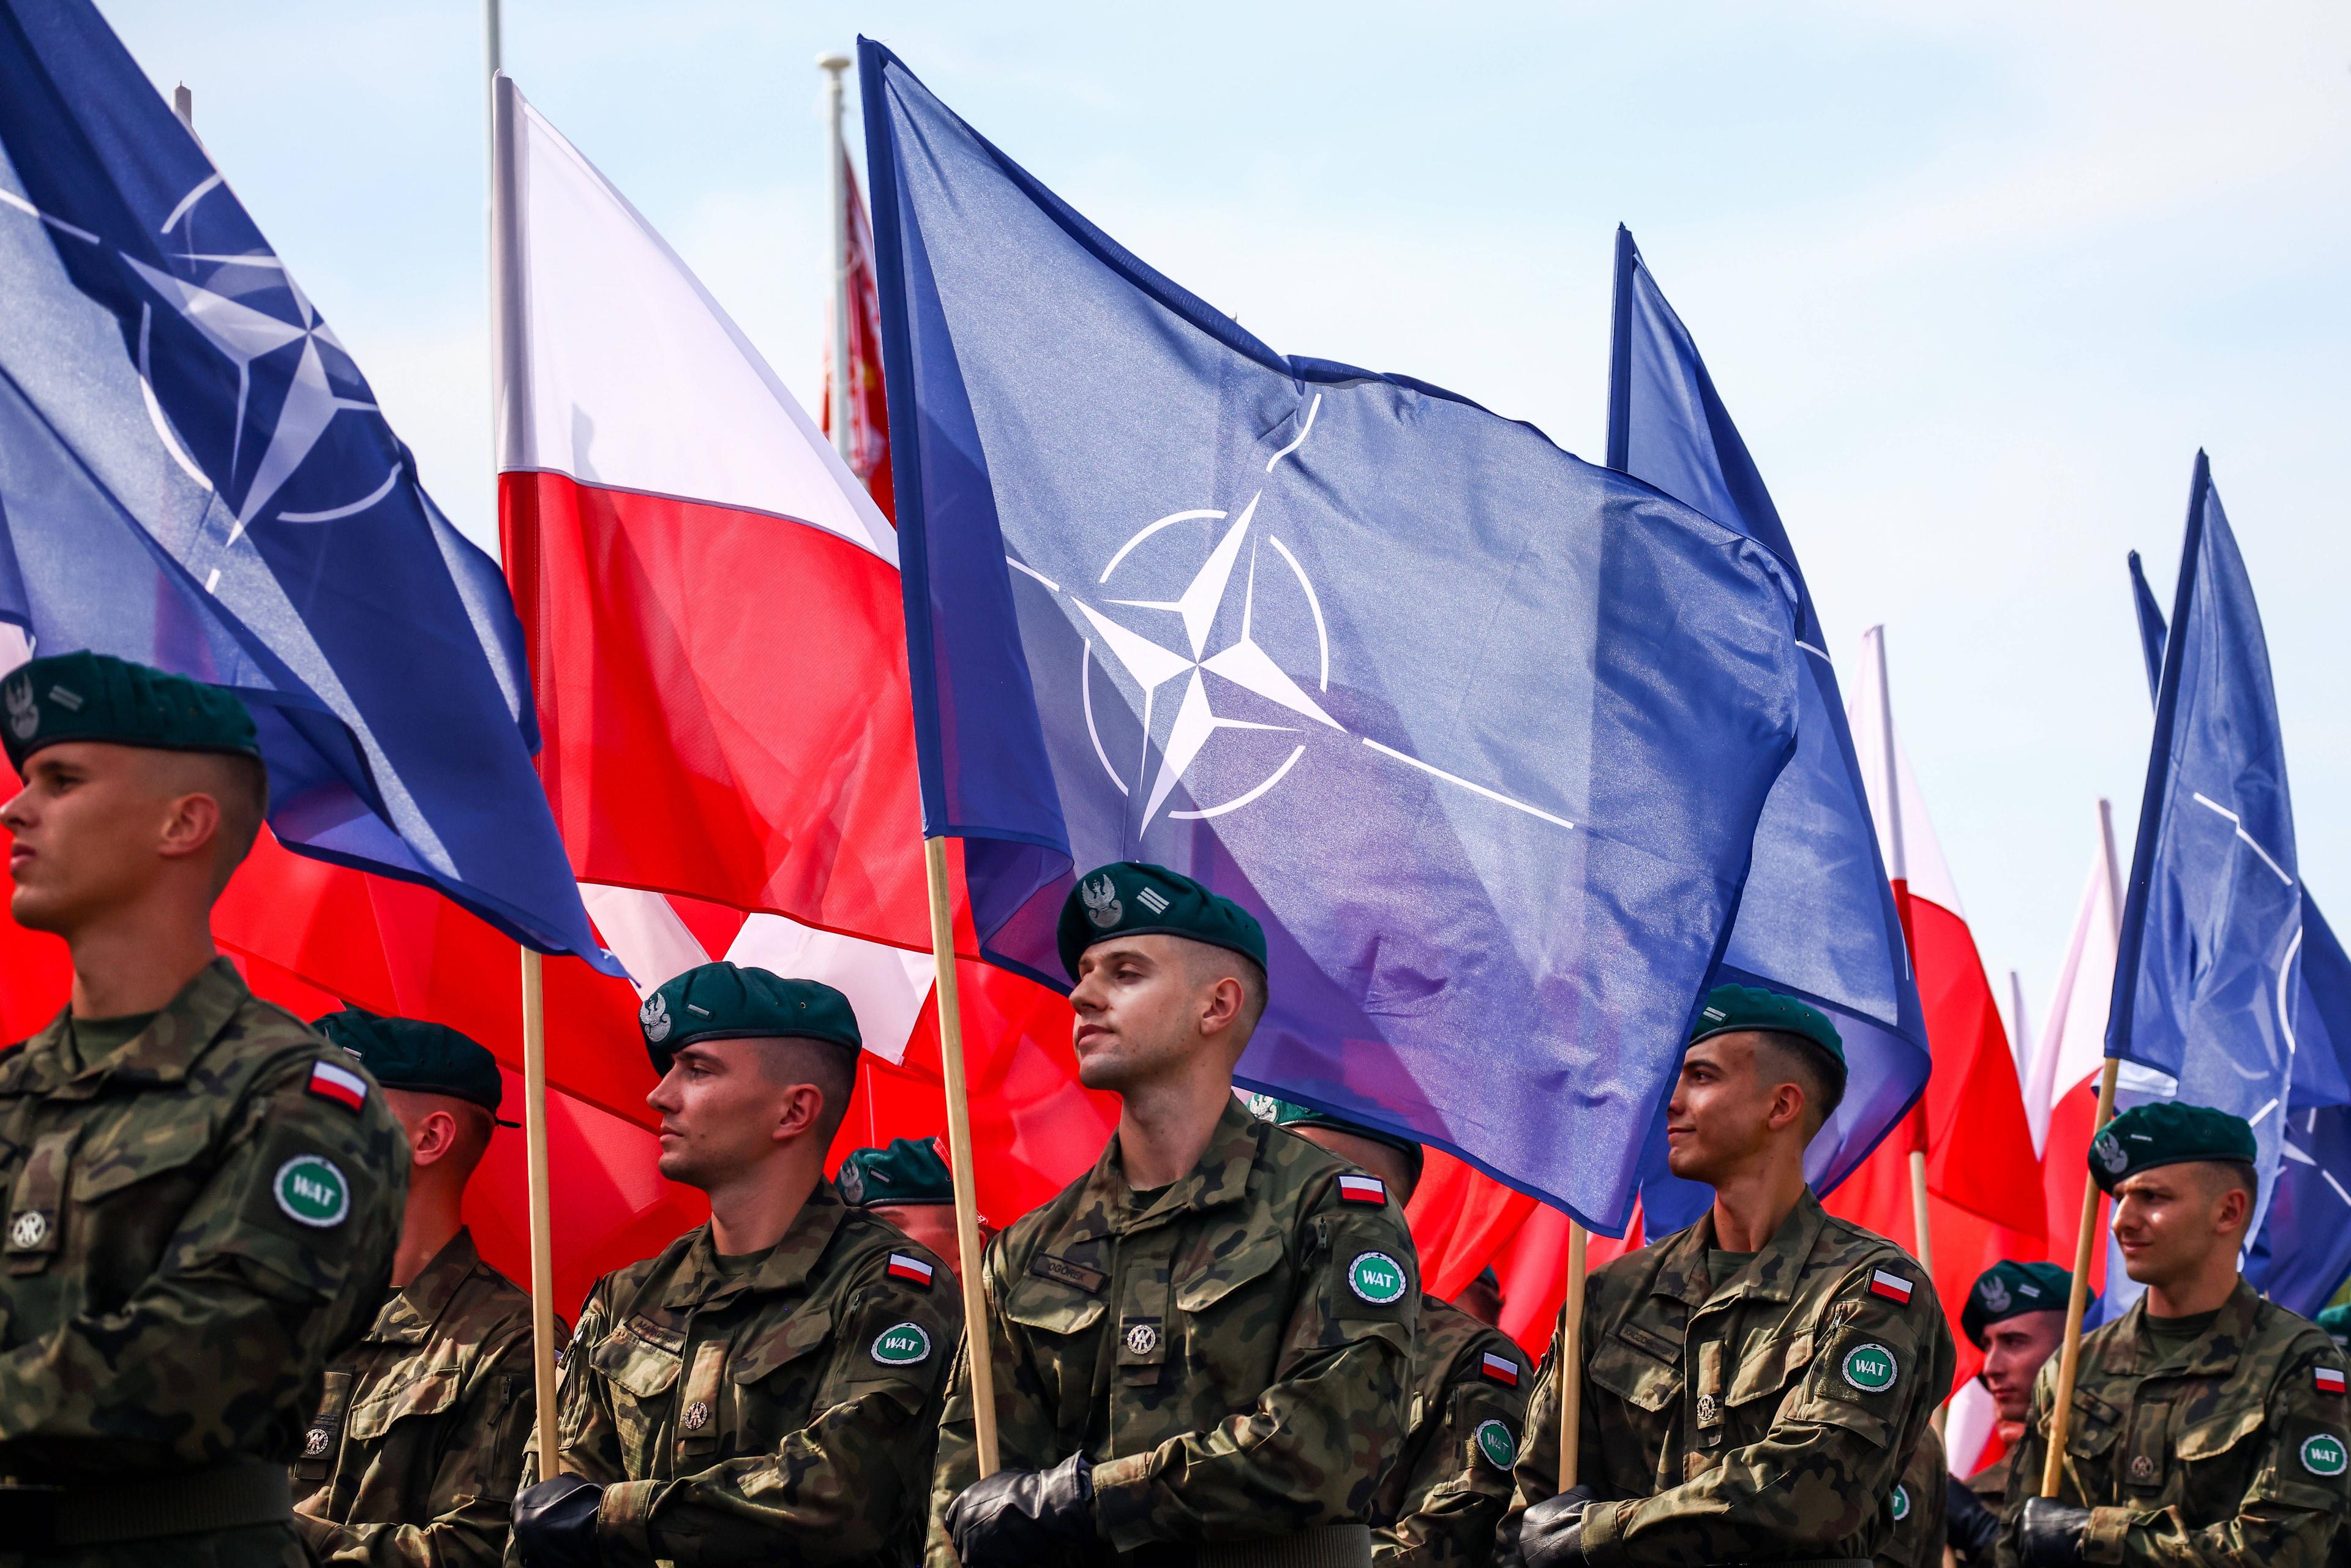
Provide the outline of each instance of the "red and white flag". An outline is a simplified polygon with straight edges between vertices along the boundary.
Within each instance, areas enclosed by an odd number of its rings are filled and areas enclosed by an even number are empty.
[[[702,284],[632,205],[502,77],[496,85],[496,385],[503,556],[531,654],[547,794],[580,880],[693,896],[914,949],[929,944],[895,531],[863,487]]]
[[[884,515],[894,519],[894,498],[889,447],[875,271],[870,223],[853,166],[843,151],[841,172],[843,208],[840,227],[844,253],[836,260],[843,281],[833,308],[847,301],[845,335],[829,335],[821,428],[831,435],[836,404],[832,345],[844,340],[850,373],[847,388],[848,464]]]
[[[2118,910],[2115,894],[2120,883],[2105,823],[2101,821],[2093,861],[2039,1042],[2026,1073],[2026,1104],[2042,1154],[2050,1258],[2069,1268],[2074,1260],[2089,1144],[2095,1134],[2097,1085],[2104,1061],[2106,1027],[2117,949]],[[2104,1272],[2105,1248],[2093,1248],[2093,1289]]]

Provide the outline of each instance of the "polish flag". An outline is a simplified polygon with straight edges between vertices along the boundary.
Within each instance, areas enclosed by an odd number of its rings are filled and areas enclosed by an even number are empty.
[[[2114,853],[2106,805],[2101,800],[2098,839],[2064,961],[2027,1078],[2026,1103],[2042,1155],[2050,1258],[2069,1268],[2075,1255],[2089,1143],[2094,1136],[2098,1083],[2105,1059],[2106,1026],[2118,946],[2120,873]],[[2092,1248],[2092,1288],[2101,1286],[2106,1249]]]
[[[1893,1134],[1825,1203],[1830,1210],[1885,1235],[1920,1256],[1910,1173],[1912,1151],[1924,1152],[1934,1284],[1959,1346],[1955,1388],[1966,1385],[1980,1364],[1980,1353],[1959,1333],[1959,1312],[1980,1272],[2002,1257],[2029,1260],[2044,1256],[2047,1224],[2036,1151],[2003,1021],[1920,792],[1891,723],[1880,627],[1866,632],[1848,715],[1872,811],[1914,964],[1934,1064],[1927,1092],[1904,1130]]]
[[[853,167],[844,150],[841,172],[844,208],[841,228],[845,251],[838,259],[846,302],[846,356],[850,370],[848,387],[848,464],[884,516],[894,518],[894,500],[889,446],[876,284],[870,222]],[[835,338],[829,333],[821,428],[831,436],[835,408],[834,366],[830,362]]]
[[[501,76],[496,85],[495,355],[501,533],[505,564],[529,648],[549,799],[580,881],[669,893],[787,915],[808,925],[926,951],[929,935],[895,532],[862,485],[707,291],[632,204]]]

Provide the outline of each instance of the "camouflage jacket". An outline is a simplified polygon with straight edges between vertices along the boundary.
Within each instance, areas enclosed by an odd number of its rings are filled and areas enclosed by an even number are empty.
[[[2002,1456],[1968,1479],[1965,1484],[1995,1513],[2003,1513],[2012,1493],[2016,1449],[2012,1446],[2003,1451]],[[2030,1495],[2038,1488],[2036,1476],[2024,1495]]]
[[[955,1280],[935,1257],[883,1222],[842,1206],[830,1184],[819,1184],[780,1242],[747,1272],[725,1272],[705,1224],[672,1243],[660,1256],[606,1275],[591,1291],[561,1369],[559,1438],[563,1469],[606,1486],[598,1521],[601,1558],[610,1568],[670,1559],[681,1563],[908,1564],[918,1548],[946,1365],[962,1329]],[[525,1458],[523,1485],[537,1480],[535,1453]]]
[[[358,1065],[286,1011],[256,1000],[225,959],[202,969],[139,1035],[85,1062],[65,1013],[27,1041],[0,1053],[0,1189],[8,1198],[5,1240],[0,1240],[0,1476],[20,1482],[95,1487],[171,1476],[241,1460],[287,1464],[299,1453],[328,1359],[367,1327],[387,1284],[404,1200],[408,1155],[399,1124]],[[198,1535],[109,1549],[109,1561],[277,1561],[262,1537],[298,1552],[285,1526],[233,1531],[237,1546],[211,1553]]]
[[[1955,1371],[1955,1345],[1926,1271],[1889,1241],[1826,1214],[1808,1191],[1767,1246],[1717,1291],[1708,1277],[1712,1218],[1610,1263],[1590,1278],[1583,1324],[1580,1480],[1603,1500],[1588,1513],[1582,1542],[1592,1568],[1875,1556],[1893,1534],[1895,1487]],[[1513,1500],[1500,1540],[1514,1548],[1520,1513],[1557,1490],[1560,1331],[1534,1387]]]
[[[1895,1488],[1892,1500],[1892,1531],[1873,1558],[1878,1568],[1941,1568],[1949,1503],[1946,1450],[1930,1420],[1920,1435]]]
[[[2351,1506],[2347,1490],[2343,1353],[2325,1333],[2299,1316],[2260,1299],[2241,1279],[2207,1334],[2166,1357],[2146,1333],[2146,1301],[2084,1338],[2058,1499],[2093,1509],[2085,1552],[2091,1563],[2175,1567],[2258,1563],[2268,1568],[2314,1568],[2325,1562]],[[2036,1493],[2043,1466],[2058,1358],[2053,1356],[2037,1379],[2026,1430],[2016,1448],[2015,1487],[1998,1561],[2006,1568],[2018,1563],[2013,1534],[2022,1499]]]
[[[1495,1530],[1511,1498],[1511,1476],[1531,1379],[1526,1354],[1504,1334],[1439,1298],[1422,1297],[1408,1426],[1401,1453],[1379,1486],[1372,1508],[1374,1561],[1384,1568],[1481,1568],[1491,1555]]]
[[[461,1229],[414,1280],[386,1300],[366,1336],[329,1364],[323,1400],[293,1470],[297,1530],[319,1563],[435,1567],[497,1563],[506,1549],[511,1500],[536,1414],[530,1303],[528,1296],[481,1260],[469,1234]]]
[[[1236,1099],[1222,1113],[1198,1166],[1143,1206],[1122,1176],[1115,1136],[1093,1168],[1048,1205],[1020,1218],[988,1248],[982,1264],[1002,1464],[1010,1469],[1047,1469],[1080,1449],[1090,1455],[1102,1549],[1075,1556],[1100,1563],[1159,1545],[1278,1540],[1320,1525],[1368,1522],[1376,1490],[1403,1440],[1419,1302],[1416,1256],[1399,1205],[1373,1194],[1367,1203],[1343,1194],[1337,1178],[1355,1168],[1300,1137],[1252,1118]],[[931,1568],[956,1568],[944,1518],[949,1502],[977,1478],[967,1368],[959,1358],[940,1436],[926,1553]]]

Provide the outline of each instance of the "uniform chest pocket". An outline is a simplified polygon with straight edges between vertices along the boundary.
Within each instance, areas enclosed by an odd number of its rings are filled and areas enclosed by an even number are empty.
[[[2122,1409],[2088,1390],[2076,1387],[2067,1437],[2066,1448],[2069,1454],[2085,1458],[2099,1458],[2112,1448],[2122,1427]]]
[[[2236,1448],[2264,1426],[2266,1412],[2261,1404],[2252,1404],[2233,1412],[2184,1424],[2172,1446],[2181,1461],[2191,1464],[2217,1459]]]
[[[206,1155],[214,1142],[212,1121],[191,1105],[186,1108],[194,1114],[165,1120],[152,1115],[139,1118],[119,1117],[81,1140],[74,1162],[70,1190],[77,1204],[95,1204],[139,1182],[184,1169]]]
[[[1092,1327],[1102,1315],[1107,1307],[1102,1296],[1084,1294],[1073,1287],[1049,1281],[1024,1279],[1008,1293],[1004,1312],[1010,1321],[1030,1330],[1049,1335],[1062,1336],[1077,1334]]]
[[[1766,1397],[1779,1396],[1811,1364],[1814,1354],[1814,1334],[1809,1330],[1771,1339],[1742,1359],[1725,1396],[1728,1407],[1738,1410]]]
[[[615,1388],[639,1401],[653,1399],[664,1395],[674,1385],[683,1364],[680,1352],[657,1345],[623,1327],[597,1345],[590,1358],[590,1365]]]
[[[1680,1399],[1684,1384],[1679,1367],[1614,1333],[1596,1346],[1587,1364],[1587,1375],[1593,1384],[1639,1409],[1653,1414],[1666,1410]]]
[[[1284,1260],[1284,1238],[1273,1232],[1246,1239],[1238,1248],[1225,1255],[1185,1260],[1184,1272],[1175,1292],[1176,1308],[1188,1315],[1212,1312],[1230,1295],[1267,1274]]]
[[[1044,1388],[1047,1408],[1065,1435],[1083,1432],[1091,1403],[1097,1343],[1095,1333],[1108,1308],[1105,1298],[1047,1278],[1030,1275],[1019,1278],[1006,1296],[1005,1314],[1027,1341],[1035,1375]]]
[[[455,1404],[460,1389],[460,1373],[455,1365],[430,1369],[351,1406],[348,1418],[348,1431],[352,1440],[366,1442],[384,1438],[402,1419],[442,1416]]]
[[[757,1384],[829,1343],[832,1329],[832,1315],[830,1311],[801,1312],[751,1341],[737,1358],[729,1377],[737,1384],[746,1385]]]

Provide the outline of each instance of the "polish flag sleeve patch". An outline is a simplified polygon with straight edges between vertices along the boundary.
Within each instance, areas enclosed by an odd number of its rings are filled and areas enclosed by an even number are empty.
[[[1376,1177],[1364,1175],[1343,1174],[1338,1178],[1339,1196],[1345,1202],[1372,1206],[1384,1206],[1388,1197],[1384,1183]]]
[[[1906,1306],[1910,1301],[1914,1289],[1913,1281],[1904,1277],[1881,1269],[1874,1270],[1869,1283],[1869,1291],[1873,1294]]]
[[[2343,1395],[2346,1388],[2346,1372],[2340,1367],[2320,1365],[2314,1369],[2314,1383],[2318,1391],[2325,1394]]]
[[[326,1061],[319,1061],[314,1063],[307,1088],[309,1092],[337,1102],[355,1113],[362,1107],[369,1091],[369,1082],[359,1072]]]
[[[889,1257],[886,1272],[889,1277],[909,1282],[926,1289],[932,1284],[935,1273],[933,1266],[918,1259],[904,1254],[893,1252]]]
[[[1519,1364],[1513,1360],[1487,1352],[1481,1354],[1480,1374],[1489,1380],[1514,1388],[1520,1383],[1520,1374]]]

